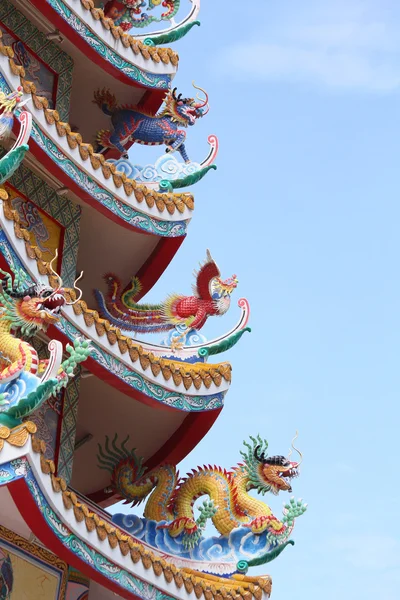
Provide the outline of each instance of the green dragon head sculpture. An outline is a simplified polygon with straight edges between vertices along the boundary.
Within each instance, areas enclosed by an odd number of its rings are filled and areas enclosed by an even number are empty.
[[[28,274],[22,268],[12,268],[14,279],[9,273],[0,269],[0,316],[4,325],[19,331],[22,335],[29,336],[40,330],[45,330],[48,326],[57,322],[62,308],[69,303],[65,299],[62,279],[54,270],[52,266],[57,257],[57,250],[50,264],[50,268],[57,281],[57,287],[54,289],[41,283],[29,284]],[[78,297],[73,303],[77,302],[82,294],[80,289]],[[82,277],[82,272],[74,284],[75,290],[77,281]]]
[[[267,452],[268,446],[268,442],[260,437],[250,437],[252,443],[243,442],[247,450],[241,452],[248,477],[248,489],[256,489],[259,493],[263,495],[268,492],[277,494],[281,491],[285,491],[292,492],[291,479],[298,476],[298,471],[302,458],[301,452],[292,446],[297,436],[297,432],[291,446],[300,455],[300,462],[296,462],[289,460],[292,450],[287,457],[279,455],[268,457]]]

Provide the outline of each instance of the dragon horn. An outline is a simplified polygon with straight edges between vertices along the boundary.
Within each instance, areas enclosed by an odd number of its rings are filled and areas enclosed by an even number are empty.
[[[298,453],[300,457],[300,461],[298,464],[299,467],[303,460],[303,456],[302,454],[298,449],[294,447],[294,441],[297,439],[298,435],[298,431],[296,431],[296,433],[293,439],[291,444],[291,448],[287,457],[289,459],[292,453],[292,448]]]
[[[260,455],[260,451],[259,453],[261,446],[259,445],[257,445],[254,450],[254,455],[255,459],[259,462],[264,463],[266,459],[265,454],[263,451]]]
[[[83,277],[83,271],[81,271],[80,275],[75,279],[73,288],[78,291],[78,297],[72,302],[66,302],[67,305],[73,305],[77,303],[81,298],[83,294],[82,290],[76,286],[77,282]]]
[[[194,88],[204,93],[205,95],[205,99],[201,98],[199,94],[196,95],[196,99],[200,101],[194,105],[194,107],[199,109],[204,107],[207,106],[209,110],[208,103],[208,95],[206,91],[202,88],[195,85],[194,81],[193,80],[192,84]]]

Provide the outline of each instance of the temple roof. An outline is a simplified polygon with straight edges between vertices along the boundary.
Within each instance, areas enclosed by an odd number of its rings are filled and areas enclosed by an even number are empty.
[[[176,386],[183,384],[187,391],[193,386],[198,390],[204,385],[207,390],[213,384],[218,388],[222,382],[231,383],[231,365],[227,362],[215,364],[203,363],[185,363],[160,357],[148,351],[129,337],[123,335],[119,329],[111,325],[109,321],[100,317],[96,310],[89,309],[85,301],[81,300],[73,305],[73,310],[76,315],[82,315],[88,328],[94,326],[97,336],[106,336],[111,345],[117,344],[122,354],[128,353],[130,360],[132,364],[139,363],[144,370],[150,369],[154,376],[161,374],[167,383],[171,378]],[[47,276],[53,286],[57,286],[57,281],[51,271],[50,264],[42,260],[42,254],[39,248],[31,244],[29,231],[21,227],[18,213],[12,209],[11,204],[4,199],[4,213],[7,219],[14,221],[14,231],[17,238],[23,238],[28,256],[37,262],[39,273]],[[69,300],[76,298],[74,289],[66,290],[66,295]]]
[[[177,66],[179,61],[179,57],[177,53],[170,48],[162,47],[154,47],[144,44],[143,42],[128,34],[120,27],[115,25],[113,20],[104,16],[103,10],[94,6],[93,0],[80,0],[81,4],[86,11],[90,12],[93,18],[101,23],[105,31],[110,31],[115,39],[120,41],[122,45],[126,48],[130,47],[135,55],[141,54],[147,60],[151,60],[157,63],[162,62],[165,64],[170,64]]]
[[[101,584],[115,591],[119,589],[125,598],[135,597],[134,591],[125,583],[126,577],[115,577],[124,573],[130,578],[140,576],[154,588],[159,589],[172,597],[181,598],[229,599],[261,600],[270,596],[272,585],[271,576],[252,576],[236,574],[229,577],[220,577],[195,570],[196,561],[192,561],[194,569],[174,564],[174,557],[164,553],[160,555],[157,550],[143,543],[112,523],[108,515],[68,488],[64,479],[56,476],[54,463],[44,457],[45,444],[33,435],[35,428],[33,423],[29,422],[14,430],[2,430],[0,442],[0,463],[8,474],[11,495],[22,517],[30,528],[35,523],[35,535],[51,550],[53,546],[58,548],[57,553],[62,556],[60,543],[64,545],[66,554],[71,553],[80,561],[80,572],[91,574],[94,568],[102,575]],[[14,465],[22,460],[26,466],[16,486],[13,482]],[[92,563],[87,558],[94,553],[98,559]],[[33,507],[39,511],[37,516],[33,514]]]
[[[24,92],[31,95],[33,103],[36,109],[42,111],[48,125],[54,125],[58,135],[61,138],[65,137],[69,147],[73,150],[78,147],[81,162],[89,161],[94,170],[100,169],[107,180],[111,178],[117,189],[122,187],[129,198],[133,193],[138,204],[145,203],[148,209],[157,208],[160,214],[165,211],[171,216],[176,212],[183,214],[187,210],[194,210],[194,199],[191,193],[161,193],[149,188],[142,184],[138,184],[135,180],[129,179],[124,173],[118,172],[115,166],[107,161],[102,154],[95,153],[93,146],[89,143],[84,143],[80,134],[72,131],[70,125],[61,121],[57,111],[48,108],[48,102],[46,98],[37,96],[35,84],[24,80],[25,72],[22,66],[16,64],[13,59],[14,53],[12,48],[2,45],[0,31],[0,53],[9,58],[9,63],[11,71],[15,76],[19,76]]]

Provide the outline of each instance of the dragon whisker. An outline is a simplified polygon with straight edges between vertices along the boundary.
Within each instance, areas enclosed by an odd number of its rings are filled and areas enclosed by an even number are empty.
[[[60,288],[62,288],[63,284],[63,282],[61,276],[54,270],[53,265],[54,261],[58,258],[58,250],[56,247],[55,252],[55,254],[53,258],[49,264],[49,267],[52,274],[56,277],[58,281],[58,285],[56,288],[48,298],[52,297],[59,292]]]
[[[207,106],[208,108],[207,112],[209,111],[208,100],[209,98],[207,93],[204,89],[200,87],[195,85],[194,81],[193,80],[192,84],[194,88],[204,93],[206,98],[202,98],[197,92],[196,97],[199,102],[199,104],[195,104],[196,108],[201,108]]]
[[[298,436],[298,431],[296,431],[296,433],[293,439],[291,444],[291,448],[287,457],[289,459],[292,453],[292,449],[296,451],[299,455],[300,457],[300,461],[298,464],[299,467],[303,460],[303,456],[302,454],[294,445],[294,443]]]
[[[78,296],[74,301],[70,302],[66,302],[67,305],[75,305],[82,297],[83,293],[81,289],[77,287],[77,283],[83,276],[83,271],[81,271],[80,275],[75,279],[74,283],[73,288],[78,291]]]

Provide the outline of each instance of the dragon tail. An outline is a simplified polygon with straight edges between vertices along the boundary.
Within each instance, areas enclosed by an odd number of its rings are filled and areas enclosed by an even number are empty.
[[[105,88],[97,90],[94,94],[94,99],[92,102],[98,106],[102,111],[102,112],[108,116],[112,116],[112,115],[116,110],[118,106],[116,96],[108,89]]]
[[[146,474],[146,467],[143,466],[143,458],[137,456],[135,448],[129,449],[126,446],[129,440],[129,435],[118,445],[118,436],[116,433],[114,437],[111,441],[106,435],[104,447],[98,444],[98,452],[97,456],[99,468],[108,471],[111,475],[111,487],[116,492],[125,500],[125,503],[129,503],[133,506],[140,504],[149,494],[155,486],[154,478],[150,474]]]

